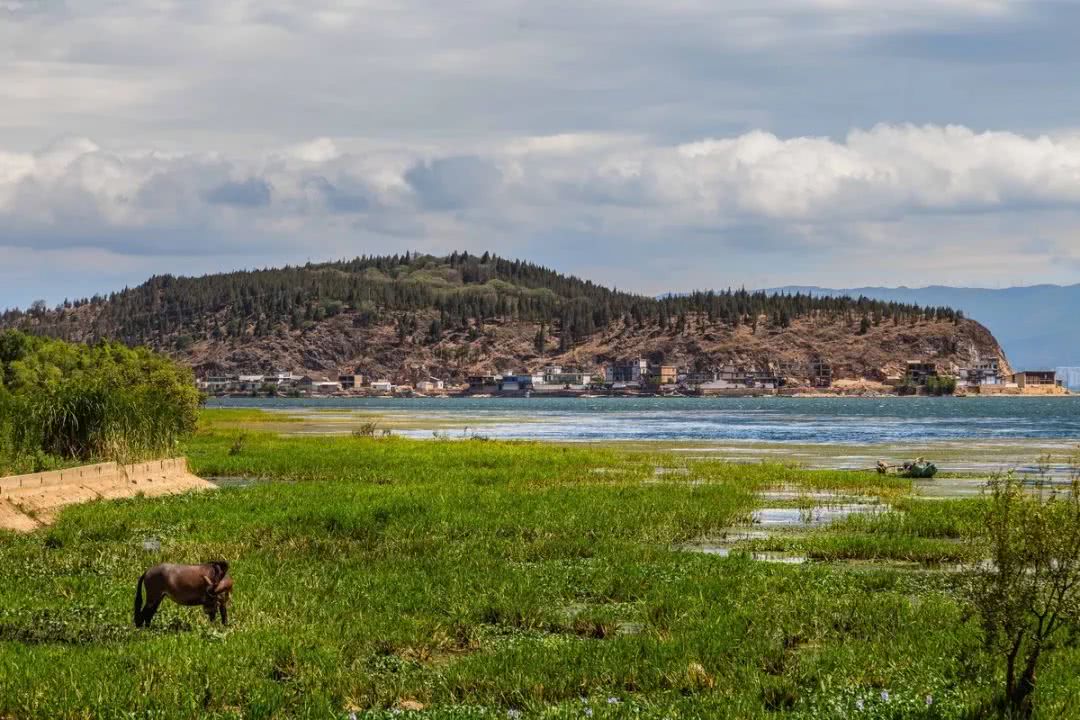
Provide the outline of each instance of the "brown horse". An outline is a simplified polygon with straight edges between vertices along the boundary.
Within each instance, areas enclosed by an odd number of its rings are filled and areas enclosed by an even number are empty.
[[[148,569],[138,580],[134,604],[134,620],[136,627],[148,627],[163,598],[167,596],[179,605],[186,606],[201,605],[212,622],[220,610],[222,624],[227,626],[227,609],[233,584],[232,578],[228,576],[228,562],[215,561],[209,563],[194,565],[160,564]],[[146,601],[144,606],[142,591],[145,584]]]

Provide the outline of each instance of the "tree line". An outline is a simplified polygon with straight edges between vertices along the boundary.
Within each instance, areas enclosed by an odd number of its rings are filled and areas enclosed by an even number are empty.
[[[154,276],[141,285],[110,294],[65,302],[51,309],[40,302],[25,310],[9,310],[0,315],[0,327],[12,327],[60,338],[87,340],[115,339],[128,344],[174,345],[179,349],[193,341],[264,336],[289,329],[299,329],[348,311],[357,326],[392,320],[399,323],[403,313],[430,313],[435,317],[426,328],[428,338],[435,340],[448,330],[478,328],[489,322],[521,321],[539,324],[565,349],[613,326],[683,330],[694,322],[733,327],[763,323],[782,328],[809,316],[848,321],[865,333],[870,325],[963,319],[962,313],[945,307],[929,307],[864,298],[814,296],[805,293],[779,294],[745,290],[701,291],[655,298],[612,289],[532,263],[495,256],[455,252],[443,257],[415,254],[358,257],[351,260],[192,277]]]

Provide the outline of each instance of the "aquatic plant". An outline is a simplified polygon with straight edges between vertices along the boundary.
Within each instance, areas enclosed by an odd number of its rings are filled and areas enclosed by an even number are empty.
[[[944,549],[988,500],[906,502],[910,481],[881,480],[875,473],[811,471],[776,464],[744,465],[681,458],[668,453],[522,442],[482,442],[281,435],[249,429],[242,454],[228,453],[237,431],[222,410],[181,446],[197,474],[253,478],[249,484],[199,495],[93,503],[67,508],[47,531],[0,540],[0,715],[28,719],[62,717],[273,717],[495,719],[517,710],[523,718],[766,718],[971,720],[995,696],[994,663],[955,574],[900,571],[887,563],[778,565],[680,551],[695,538],[715,536],[757,508],[765,488],[834,488],[845,494],[886,498],[896,513],[917,516],[908,522],[881,512],[863,524],[815,529],[814,537],[857,536],[865,551],[910,541]],[[188,562],[227,556],[241,591],[227,633],[165,607],[161,627],[144,634],[130,627],[130,598],[136,577],[152,562]],[[1040,672],[1037,718],[1067,717],[1075,687],[1076,650],[1048,654]],[[679,469],[657,477],[655,467]]]

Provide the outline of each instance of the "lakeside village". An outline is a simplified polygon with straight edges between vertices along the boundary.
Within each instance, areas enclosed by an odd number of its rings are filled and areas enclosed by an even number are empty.
[[[885,375],[877,380],[834,380],[833,368],[821,361],[760,371],[728,366],[704,372],[691,372],[673,365],[653,363],[643,357],[604,364],[595,372],[549,364],[539,372],[514,372],[498,375],[471,375],[461,384],[433,376],[402,383],[354,371],[334,377],[286,372],[267,374],[208,375],[196,381],[199,389],[209,395],[242,397],[263,396],[310,397],[484,397],[722,396],[743,397],[778,395],[798,396],[817,395],[1063,395],[1069,393],[1053,369],[1002,374],[999,359],[985,360],[970,368],[939,368],[933,361],[909,360],[903,373]]]

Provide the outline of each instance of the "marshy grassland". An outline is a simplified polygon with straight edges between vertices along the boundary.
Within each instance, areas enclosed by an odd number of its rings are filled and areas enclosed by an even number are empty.
[[[260,417],[204,411],[202,429],[182,447],[196,475],[251,480],[199,495],[89,503],[64,510],[55,526],[30,534],[0,536],[0,718],[305,718],[388,717],[402,712],[430,718],[775,718],[977,718],[986,716],[1000,688],[1001,668],[985,650],[980,622],[965,601],[966,567],[982,559],[973,540],[985,499],[920,499],[908,480],[865,473],[692,459],[666,451],[472,440],[410,440],[394,437],[296,437],[259,430]],[[150,630],[135,630],[131,619],[135,581],[145,568],[160,561],[193,562],[227,558],[236,583],[230,627],[211,626],[198,610],[165,604]],[[1048,657],[1038,679],[1036,718],[1080,717],[1080,651],[1073,645]],[[822,507],[839,508],[834,517],[814,515]]]

